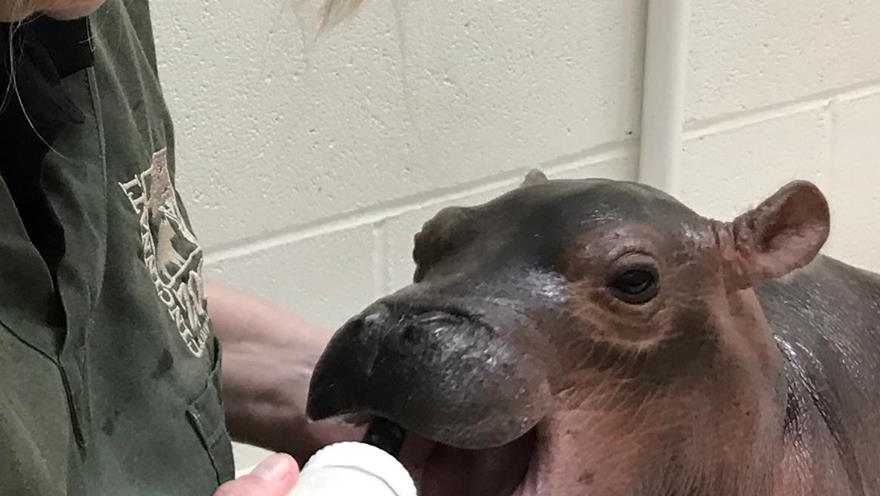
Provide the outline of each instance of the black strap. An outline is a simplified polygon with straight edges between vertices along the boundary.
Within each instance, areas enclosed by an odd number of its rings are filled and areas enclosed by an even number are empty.
[[[90,40],[89,18],[85,18],[69,21],[60,21],[44,17],[42,17],[33,21],[33,28],[37,33],[40,40],[48,50],[49,54],[53,61],[59,78],[62,79],[74,73],[93,65],[94,61],[93,49]]]

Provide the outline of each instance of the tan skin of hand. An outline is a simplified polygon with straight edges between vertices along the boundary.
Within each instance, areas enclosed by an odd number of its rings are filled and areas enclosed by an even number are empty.
[[[288,496],[296,484],[299,474],[297,463],[287,454],[275,454],[262,462],[249,474],[223,484],[213,496]]]

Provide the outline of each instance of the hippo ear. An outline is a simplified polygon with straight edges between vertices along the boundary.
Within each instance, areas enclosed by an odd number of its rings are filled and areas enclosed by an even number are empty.
[[[520,187],[526,187],[545,183],[549,181],[545,174],[541,171],[537,169],[532,169],[526,176],[523,182]]]
[[[810,263],[827,240],[830,229],[830,218],[829,207],[824,196],[814,184],[804,181],[795,181],[786,185],[754,209],[736,218],[729,226],[740,267],[741,287],[751,286],[763,280],[780,277]]]

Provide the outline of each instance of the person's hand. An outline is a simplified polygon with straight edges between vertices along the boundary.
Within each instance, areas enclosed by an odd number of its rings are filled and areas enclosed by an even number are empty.
[[[288,496],[296,484],[299,474],[297,463],[292,457],[286,454],[274,454],[259,464],[251,473],[224,484],[215,492],[213,496]]]

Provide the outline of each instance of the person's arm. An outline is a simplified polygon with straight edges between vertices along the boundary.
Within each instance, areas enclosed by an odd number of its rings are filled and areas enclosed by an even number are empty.
[[[228,428],[233,439],[276,451],[290,453],[302,463],[318,449],[332,442],[357,439],[359,431],[333,423],[313,423],[304,415],[309,382],[313,368],[332,333],[324,329],[314,326],[267,303],[215,283],[209,283],[206,288],[209,314],[223,350],[222,392]]]

